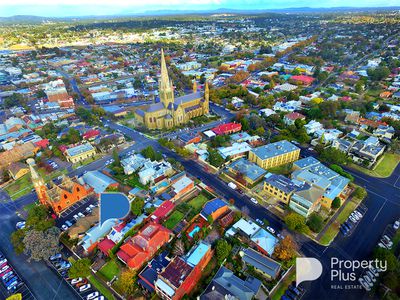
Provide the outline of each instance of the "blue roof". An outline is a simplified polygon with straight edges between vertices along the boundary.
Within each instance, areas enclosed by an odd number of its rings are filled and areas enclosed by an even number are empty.
[[[193,267],[195,267],[209,250],[210,250],[211,246],[210,245],[203,242],[200,242],[198,246],[190,253],[188,254],[187,259],[187,263]]]
[[[244,158],[241,158],[231,163],[228,167],[240,173],[249,178],[253,181],[255,181],[259,179],[267,173],[268,172],[254,163],[251,162]]]
[[[83,175],[83,180],[84,178],[85,183],[92,187],[96,193],[101,193],[105,191],[111,184],[113,184],[117,183],[116,181],[104,174],[97,170],[93,171],[90,171]]]
[[[278,174],[268,173],[265,177],[265,182],[270,185],[283,191],[287,194],[288,194],[298,189],[298,186],[290,179],[282,175]]]
[[[117,219],[107,219],[101,226],[99,225],[93,227],[89,229],[84,237],[81,242],[82,242],[82,247],[86,250],[95,243],[101,238],[105,236],[108,232],[109,233],[113,226],[114,226],[119,223]]]
[[[261,159],[264,160],[273,157],[278,156],[298,150],[300,150],[300,148],[299,148],[293,144],[285,140],[282,140],[277,142],[258,147],[258,148],[253,149],[252,152]]]
[[[215,199],[210,201],[205,204],[200,214],[206,218],[214,212],[221,208],[222,207],[226,206],[226,203],[222,200],[218,198]]]

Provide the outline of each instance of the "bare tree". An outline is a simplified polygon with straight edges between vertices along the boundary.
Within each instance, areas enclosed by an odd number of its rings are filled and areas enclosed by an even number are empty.
[[[177,242],[175,244],[174,248],[173,253],[178,256],[181,256],[185,254],[185,250],[184,243],[183,244],[182,240],[177,240]]]
[[[51,256],[60,251],[59,240],[60,230],[56,227],[52,227],[43,232],[35,230],[31,230],[27,232],[23,240],[23,243],[25,247],[24,253],[29,256],[28,260],[36,260],[34,261],[47,260]]]

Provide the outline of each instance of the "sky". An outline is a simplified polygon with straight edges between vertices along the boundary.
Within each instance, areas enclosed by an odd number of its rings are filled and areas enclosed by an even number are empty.
[[[345,6],[360,7],[379,7],[400,5],[400,0],[303,0],[144,0],[44,0],[0,0],[0,16],[25,15],[33,15],[49,17],[81,16],[96,15],[113,15],[142,13],[147,11],[162,10],[211,10],[220,8],[241,9],[273,9],[303,7],[341,7]]]

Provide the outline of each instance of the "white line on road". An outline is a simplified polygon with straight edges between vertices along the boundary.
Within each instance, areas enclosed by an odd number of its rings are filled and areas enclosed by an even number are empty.
[[[373,220],[373,223],[375,221],[383,207],[386,205],[387,201],[387,200],[386,198],[385,202],[384,202],[375,216]]]

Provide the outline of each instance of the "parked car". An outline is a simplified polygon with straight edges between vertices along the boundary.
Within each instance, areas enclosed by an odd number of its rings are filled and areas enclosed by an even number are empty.
[[[80,218],[79,217],[78,215],[74,215],[73,217],[76,221]]]
[[[26,225],[26,222],[25,221],[21,221],[16,223],[16,228],[19,229],[24,229]]]
[[[86,207],[85,211],[88,213],[91,213],[92,211],[92,209],[90,207]]]
[[[100,295],[98,291],[94,291],[96,292],[93,292],[86,296],[86,299],[88,300],[92,300],[96,298]]]
[[[9,269],[11,267],[8,265],[5,266],[0,269],[0,275]]]
[[[71,284],[74,285],[82,281],[83,280],[80,276],[79,278],[75,278],[71,280]]]
[[[52,255],[49,259],[51,260],[49,261],[54,261],[62,258],[62,254],[60,253],[56,253],[58,254]]]
[[[275,234],[275,229],[271,228],[273,227],[267,226],[266,229],[273,234]]]
[[[366,275],[364,275],[363,278],[367,284],[371,287],[373,286],[373,283],[371,279]]]
[[[257,218],[256,221],[258,223],[263,226],[264,224],[265,223],[261,220]]]
[[[395,221],[393,225],[393,229],[398,230],[400,226],[400,221],[396,220],[398,221]]]
[[[249,199],[255,204],[259,204],[258,203],[256,199],[252,197],[252,198]]]
[[[63,230],[64,231],[68,230],[68,226],[64,224],[61,226],[62,231]]]
[[[358,210],[355,210],[354,213],[361,219],[363,216]]]
[[[361,277],[358,279],[360,283],[364,288],[366,291],[370,291],[371,290],[370,286],[365,282],[365,280]]]
[[[73,225],[70,221],[66,220],[68,221],[65,221],[65,224],[69,227],[71,227]]]
[[[92,300],[104,300],[105,299],[103,295],[100,296]]]
[[[84,285],[80,287],[79,288],[79,292],[83,292],[86,291],[91,288],[91,284],[87,284],[85,285]]]
[[[366,273],[373,282],[376,282],[376,279],[374,275],[371,271],[367,270]]]
[[[90,203],[89,208],[94,209],[96,206],[92,204],[91,205]]]
[[[80,213],[79,211],[78,216],[81,218],[85,217],[85,216],[81,211]]]

